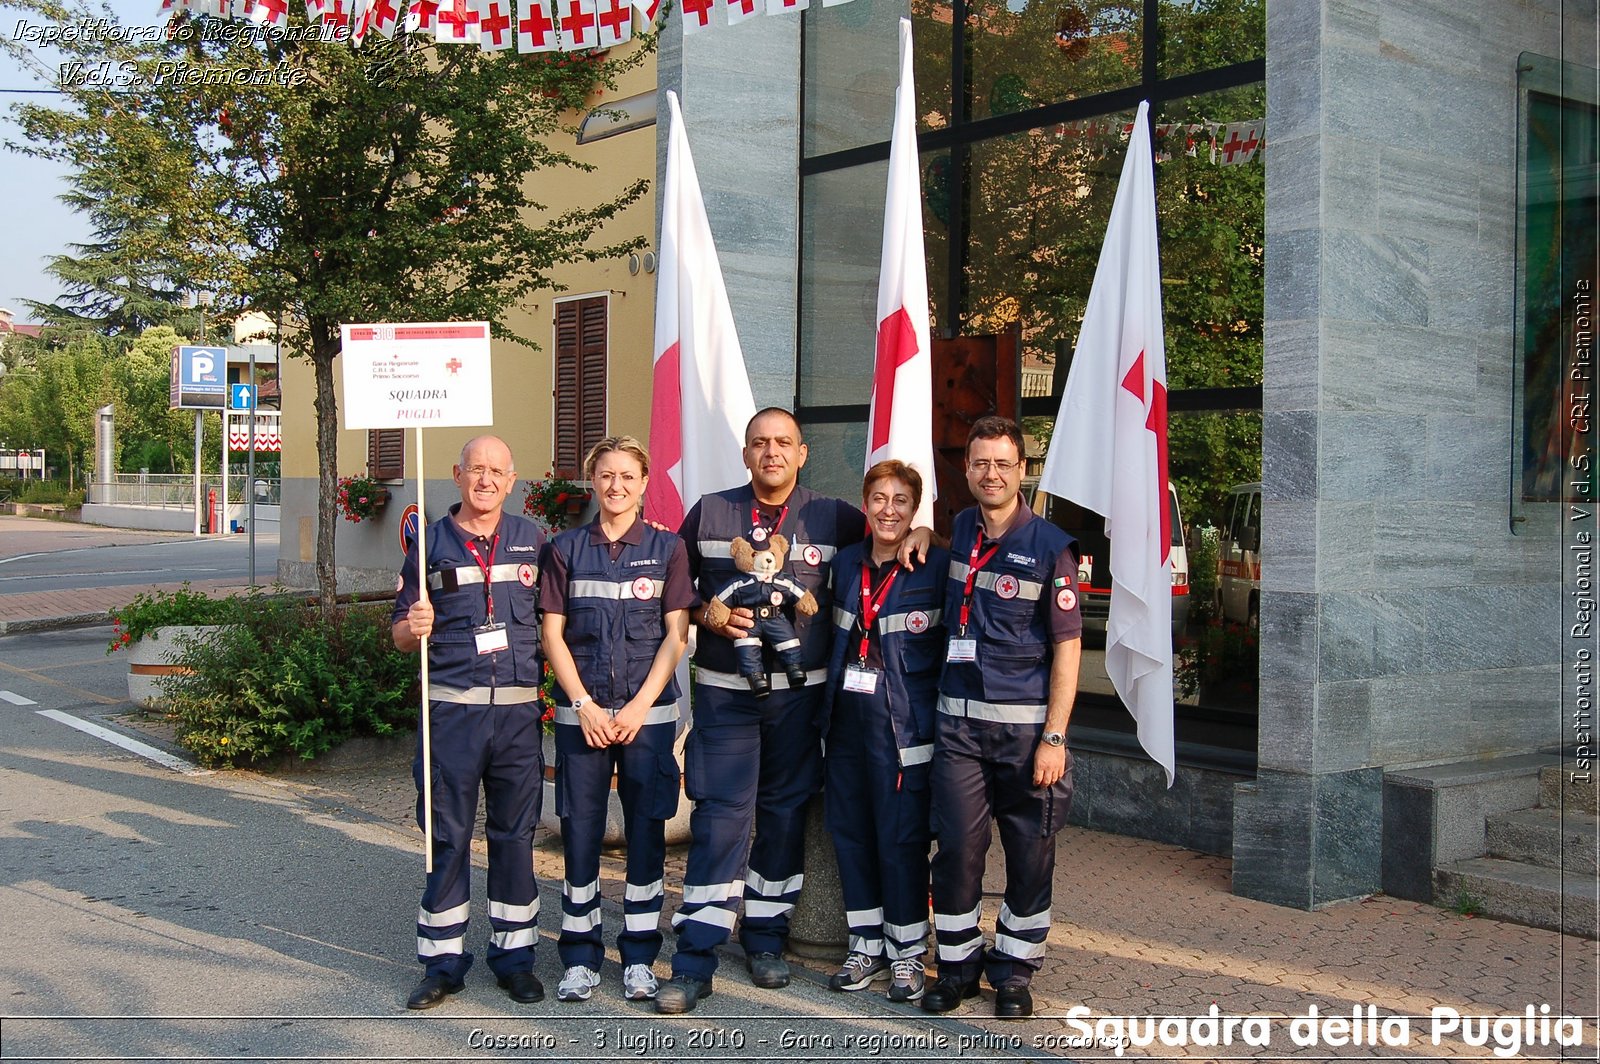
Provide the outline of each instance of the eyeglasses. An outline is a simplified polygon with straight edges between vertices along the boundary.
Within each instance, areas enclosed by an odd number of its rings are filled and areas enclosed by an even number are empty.
[[[463,473],[471,479],[487,478],[495,480],[500,480],[512,475],[510,471],[502,470],[497,468],[480,465],[474,465],[464,469]]]
[[[971,471],[981,474],[987,474],[991,469],[1003,476],[1008,475],[1019,466],[1021,462],[997,460],[981,459],[969,461],[968,466]]]

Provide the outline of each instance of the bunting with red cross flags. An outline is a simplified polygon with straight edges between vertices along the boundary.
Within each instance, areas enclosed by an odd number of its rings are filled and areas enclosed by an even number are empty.
[[[598,43],[600,48],[607,48],[619,45],[629,40],[632,34],[632,5],[630,0],[597,0],[596,12]]]
[[[520,53],[531,53],[558,50],[560,45],[559,33],[545,0],[518,0],[517,47]]]
[[[763,6],[756,0],[725,0],[727,21],[731,26],[763,14]]]
[[[419,32],[433,34],[436,28],[436,17],[439,6],[438,0],[412,0],[405,14],[405,27],[408,32]]]
[[[630,0],[641,21],[640,29],[647,31],[653,26],[660,10],[661,0]]]
[[[1250,161],[1255,155],[1262,143],[1265,121],[1229,122],[1218,129],[1214,149],[1214,160],[1221,165],[1241,165]]]
[[[561,50],[566,51],[577,51],[594,47],[598,38],[595,0],[554,0],[559,13]]]
[[[366,28],[377,33],[386,39],[392,39],[399,26],[404,8],[405,0],[371,0],[366,13]],[[258,0],[259,3],[267,0]]]
[[[249,20],[258,25],[265,25],[280,29],[288,28],[288,0],[257,0],[249,13]]]
[[[1038,488],[1102,514],[1111,551],[1112,588],[1106,638],[1105,669],[1123,703],[1135,719],[1138,739],[1149,756],[1163,767],[1169,788],[1174,778],[1171,539],[1168,493],[1166,379],[1158,245],[1148,100],[1139,106],[1057,419]]]
[[[441,0],[434,18],[435,26],[435,39],[440,43],[477,44],[479,37],[478,23],[480,16],[473,0]]]
[[[700,32],[710,27],[713,12],[718,0],[681,0],[680,7],[684,35],[688,35]]]

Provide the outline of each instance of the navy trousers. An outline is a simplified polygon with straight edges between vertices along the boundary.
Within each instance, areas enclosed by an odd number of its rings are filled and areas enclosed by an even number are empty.
[[[542,804],[543,766],[539,704],[477,705],[433,702],[430,709],[433,823],[433,871],[428,875],[417,920],[417,954],[427,973],[458,980],[471,967],[473,955],[465,949],[471,877],[470,846],[475,824],[480,785],[484,793],[488,860],[488,908],[492,931],[486,961],[497,976],[533,970],[537,930],[538,896],[532,861],[532,840]],[[421,737],[413,769],[418,791],[417,817],[420,828],[423,818]]]
[[[826,746],[825,769],[825,823],[833,839],[850,933],[849,950],[893,960],[915,958],[925,952],[928,931],[929,855],[930,840],[929,763],[900,768],[883,683],[874,695],[837,691]]]
[[[821,786],[821,764],[817,706],[821,687],[775,688],[767,699],[757,701],[751,693],[696,684],[695,717],[685,753],[685,791],[696,803],[691,818],[692,837],[685,872],[684,903],[672,920],[678,939],[672,974],[710,980],[717,966],[716,949],[730,937],[742,895],[745,904],[740,940],[747,952],[781,952],[788,937],[789,917],[802,886],[806,804]]]
[[[1056,833],[1064,826],[1072,791],[1070,768],[1061,781],[1049,788],[1037,788],[1032,783],[1033,761],[1042,728],[1038,725],[1015,725],[939,715],[932,779],[933,818],[938,845],[932,864],[934,914],[940,975],[976,980],[981,967],[994,987],[1009,982],[1027,983],[1042,963],[1050,922]],[[979,921],[983,877],[993,818],[1005,856],[1006,886],[992,947],[986,951]]]
[[[623,929],[617,937],[622,965],[653,964],[664,940],[659,926],[662,907],[666,822],[676,811],[680,788],[679,768],[673,752],[675,721],[642,726],[632,743],[596,749],[588,746],[578,725],[556,725],[557,770],[556,787],[557,814],[561,819],[565,874],[562,928],[557,947],[564,967],[581,966],[600,971],[604,954],[599,884],[599,864],[613,774],[623,812],[627,857]]]

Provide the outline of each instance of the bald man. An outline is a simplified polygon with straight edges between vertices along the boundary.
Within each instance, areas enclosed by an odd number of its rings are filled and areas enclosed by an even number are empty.
[[[407,1001],[408,1009],[431,1009],[462,988],[474,956],[465,949],[469,913],[470,851],[480,785],[485,795],[490,936],[486,959],[500,987],[521,1004],[541,1001],[545,991],[533,971],[539,897],[531,860],[532,837],[540,815],[543,773],[539,695],[542,678],[536,588],[543,533],[531,520],[501,511],[516,478],[511,452],[500,438],[485,435],[467,442],[452,473],[462,500],[426,531],[428,600],[420,600],[415,545],[407,554],[392,618],[394,643],[405,652],[417,651],[424,636],[429,639],[433,825],[433,871],[428,875],[417,919],[417,956],[426,973]],[[418,788],[418,821],[423,820],[421,741],[413,770]]]

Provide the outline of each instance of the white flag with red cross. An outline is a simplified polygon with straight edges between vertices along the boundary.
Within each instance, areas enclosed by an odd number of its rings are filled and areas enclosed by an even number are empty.
[[[607,48],[619,45],[629,40],[632,34],[632,5],[630,0],[597,0],[596,11],[598,47]]]
[[[1165,771],[1169,788],[1174,778],[1171,539],[1168,495],[1166,377],[1152,158],[1146,100],[1140,104],[1039,487],[1102,514],[1111,549],[1112,588],[1105,651],[1105,669],[1136,722],[1140,745]]]
[[[546,0],[518,0],[517,45],[519,53],[531,53],[558,50],[560,45],[558,28],[550,13]]]
[[[288,0],[257,0],[249,14],[250,22],[282,29],[288,26]]]
[[[404,13],[405,0],[371,0],[365,16],[366,28],[369,32],[375,32],[387,39],[392,39],[400,24]]]
[[[405,27],[408,32],[435,33],[437,25],[436,18],[440,0],[412,0],[405,14]]]
[[[876,316],[877,334],[865,466],[869,469],[880,460],[897,459],[911,465],[922,476],[924,492],[912,525],[931,528],[936,482],[932,438],[931,350],[920,175],[915,126],[916,99],[913,78],[911,21],[902,17],[899,25],[900,73],[891,140]]]
[[[1241,165],[1250,161],[1263,143],[1264,120],[1223,124],[1218,130],[1215,149],[1216,161],[1221,165]]]
[[[554,0],[559,16],[561,50],[574,51],[593,48],[597,40],[595,0]]]
[[[726,0],[726,16],[729,25],[733,25],[763,14],[764,3],[759,0]]]
[[[479,37],[479,13],[473,0],[441,0],[434,16],[434,35],[437,42],[443,44],[477,44]]]
[[[479,48],[485,51],[511,50],[516,45],[516,30],[513,22],[512,7],[514,0],[475,0],[479,16]]]
[[[640,29],[647,32],[653,27],[660,11],[661,0],[630,0],[640,19]]]
[[[662,187],[662,213],[656,301],[650,440],[654,471],[645,490],[645,514],[653,520],[677,529],[689,508],[703,495],[746,483],[750,475],[743,463],[744,431],[756,408],[676,94],[669,91],[668,151]]]
[[[680,7],[684,35],[688,35],[700,32],[708,28],[711,24],[712,15],[718,0],[681,0]]]

